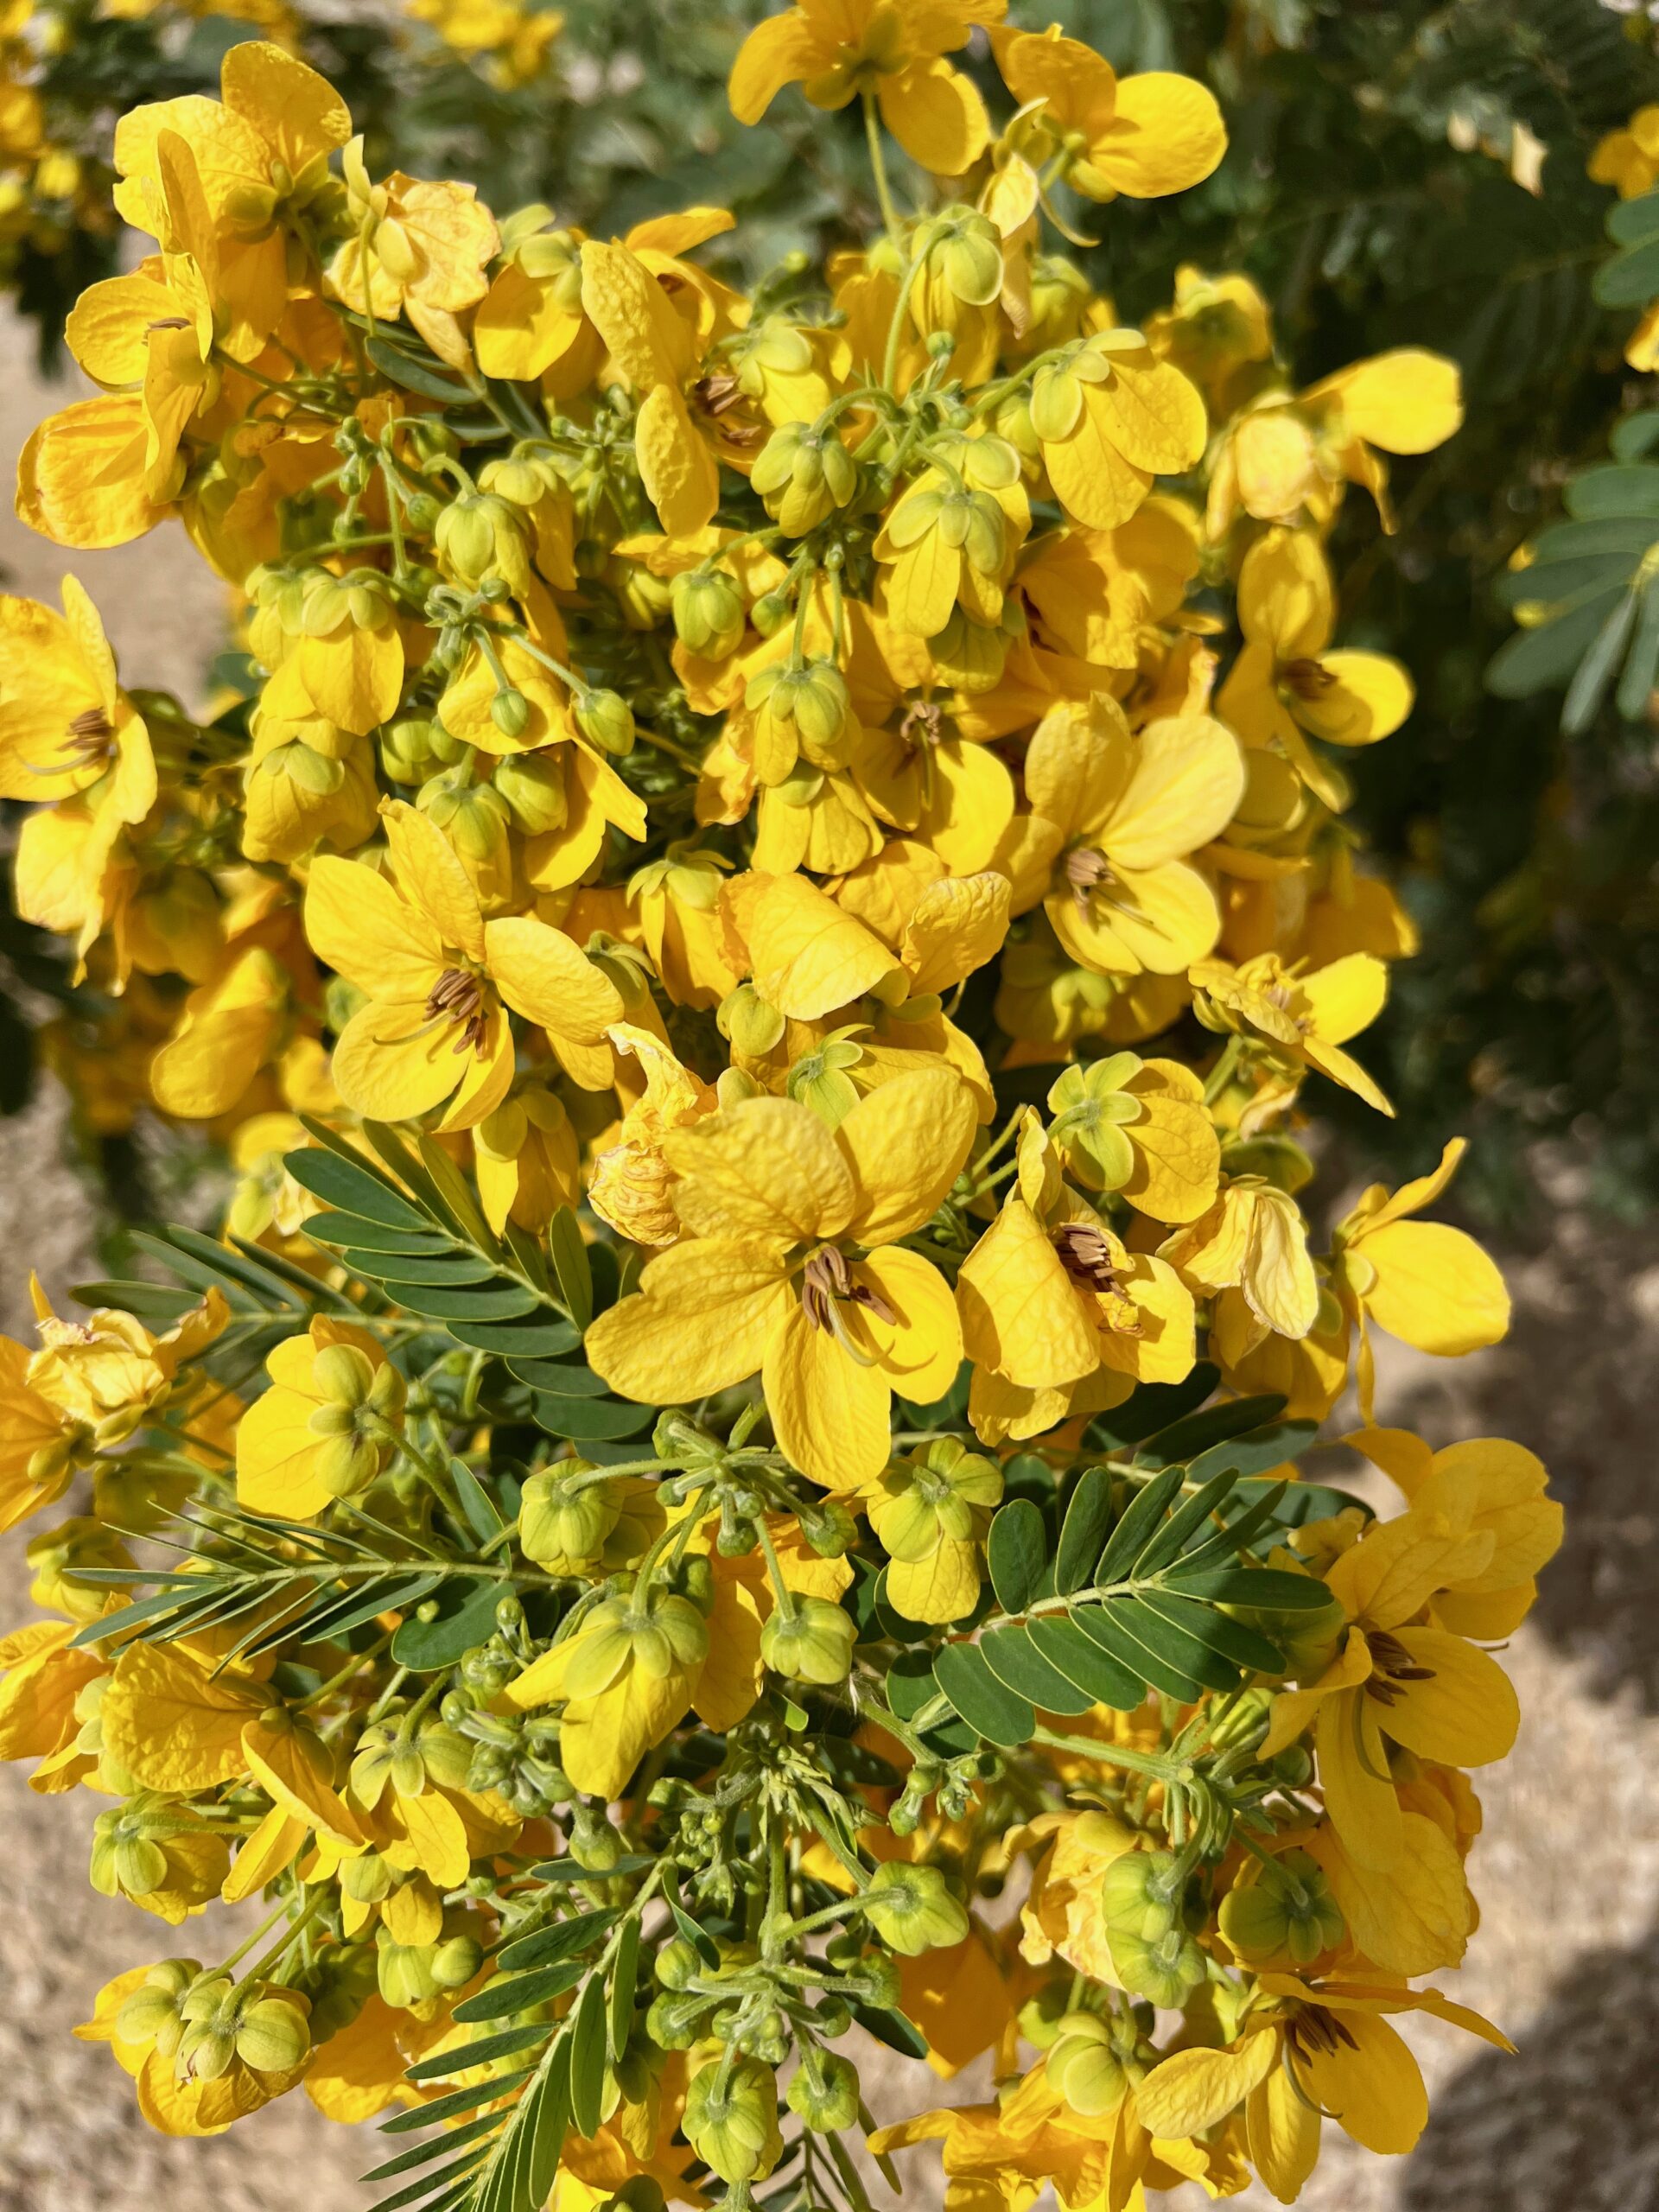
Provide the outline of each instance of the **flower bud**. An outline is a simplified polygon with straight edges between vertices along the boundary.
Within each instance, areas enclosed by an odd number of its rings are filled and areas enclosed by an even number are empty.
[[[534,1474],[524,1486],[518,1540],[529,1558],[551,1573],[574,1572],[580,1564],[597,1560],[606,1541],[621,1517],[621,1502],[612,1483],[593,1479],[596,1471],[585,1461],[567,1461]]]
[[[810,2044],[785,2094],[788,2106],[806,2126],[818,2133],[834,2133],[851,2128],[858,2119],[861,2086],[856,2068],[849,2059]]]
[[[578,696],[574,715],[581,731],[590,741],[609,753],[621,757],[631,752],[635,738],[635,719],[626,702],[615,691],[605,689],[590,689]]]
[[[829,1599],[796,1595],[787,1615],[778,1606],[768,1618],[761,1630],[761,1654],[765,1663],[777,1673],[804,1681],[827,1686],[847,1679],[857,1630],[851,1616]]]
[[[746,625],[746,611],[742,594],[734,579],[720,569],[693,569],[682,572],[672,580],[671,603],[676,633],[687,651],[703,659],[726,659],[741,642]]]
[[[283,2073],[302,2064],[310,2050],[310,2036],[304,2001],[290,1992],[273,1993],[259,1998],[242,2012],[234,2038],[236,2055],[255,2072],[264,2074]]]
[[[449,502],[437,518],[433,535],[435,550],[447,572],[467,588],[476,589],[489,577],[499,575],[515,593],[529,588],[528,556],[518,511],[501,497],[487,493],[463,494]]]
[[[1239,1957],[1253,1966],[1287,1958],[1298,1968],[1306,1967],[1323,1952],[1340,1945],[1346,1932],[1345,1922],[1320,1868],[1306,1852],[1294,1849],[1258,1869],[1254,1878],[1236,1885],[1222,1902],[1218,1917],[1223,1936]]]
[[[1109,1865],[1101,1885],[1101,1910],[1112,1960],[1125,1988],[1162,2007],[1176,2008],[1205,1977],[1205,1955],[1185,1923],[1185,1884],[1173,1853],[1135,1850],[1122,1854]]]
[[[655,1978],[664,1989],[677,1992],[685,1989],[704,1964],[695,1945],[683,1936],[676,1936],[660,1948],[652,1964]]]
[[[568,802],[563,764],[550,753],[530,753],[505,758],[497,763],[491,775],[491,784],[508,806],[517,827],[527,836],[544,835],[563,828],[568,817]]]
[[[1123,2067],[1112,2047],[1110,2030],[1104,2020],[1087,2012],[1072,2012],[1062,2018],[1046,2060],[1046,2080],[1073,2112],[1090,2119],[1116,2109],[1128,2086]]]
[[[950,1947],[964,1940],[969,1929],[967,1914],[962,1904],[950,1894],[941,1871],[933,1867],[889,1861],[878,1868],[860,1902],[868,1923],[893,1951],[912,1957],[932,1948]]]
[[[434,1948],[430,1962],[430,1976],[438,1988],[449,1989],[462,1987],[478,1973],[483,1958],[482,1948],[476,1937],[462,1932],[448,1937]]]
[[[341,1343],[327,1345],[315,1354],[312,1365],[313,1387],[326,1403],[353,1410],[366,1403],[376,1371],[366,1354],[359,1346]]]
[[[728,2183],[748,2182],[769,2170],[779,2150],[775,2080],[771,2069],[751,2058],[742,2058],[727,2070],[719,2063],[706,2066],[692,2079],[682,2118],[683,2131],[698,2154],[720,2178]]]
[[[760,996],[753,983],[745,982],[730,992],[716,1009],[716,1023],[721,1033],[728,1039],[734,1052],[746,1058],[760,1058],[772,1051],[785,1035],[785,1016]]]

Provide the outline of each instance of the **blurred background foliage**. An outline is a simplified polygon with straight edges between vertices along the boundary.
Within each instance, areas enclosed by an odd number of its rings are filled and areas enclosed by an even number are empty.
[[[1224,105],[1232,145],[1212,180],[1175,200],[1059,209],[1090,245],[1075,250],[1132,321],[1166,304],[1178,267],[1247,270],[1271,303],[1281,354],[1299,385],[1393,345],[1433,346],[1461,364],[1468,414],[1463,432],[1436,454],[1395,469],[1398,532],[1382,539],[1354,501],[1333,542],[1347,643],[1396,652],[1414,673],[1419,705],[1402,734],[1352,758],[1357,818],[1399,880],[1428,949],[1402,968],[1370,1061],[1400,1108],[1392,1128],[1352,1117],[1355,1156],[1413,1168],[1454,1128],[1476,1139],[1459,1195],[1471,1211],[1512,1222],[1527,1211],[1540,1139],[1581,1161],[1593,1202],[1635,1216],[1659,1200],[1659,798],[1651,658],[1659,655],[1659,585],[1649,595],[1643,526],[1659,538],[1659,446],[1643,419],[1652,378],[1626,362],[1650,241],[1659,266],[1659,215],[1621,202],[1586,173],[1597,144],[1659,93],[1654,25],[1642,7],[1568,0],[1069,0],[1062,26],[1128,70],[1174,67],[1207,79]],[[113,117],[135,102],[213,86],[225,47],[251,34],[286,37],[341,88],[366,137],[370,167],[471,178],[498,213],[540,199],[565,223],[611,236],[662,210],[701,202],[734,209],[747,259],[711,266],[748,283],[806,240],[826,249],[872,211],[858,109],[824,115],[789,92],[754,130],[732,122],[723,87],[753,0],[574,0],[556,16],[508,0],[431,0],[315,18],[275,0],[249,0],[239,19],[164,6],[134,14],[15,0],[0,16],[11,62],[0,109],[0,271],[54,359],[67,307],[120,250],[107,199]],[[1543,540],[1538,573],[1580,599],[1553,626],[1514,569],[1545,525],[1587,515],[1623,524],[1597,540],[1603,569],[1583,573],[1584,539]],[[53,948],[0,924],[17,981],[57,994]],[[0,1109],[28,1093],[27,1034],[0,1010]],[[20,137],[12,81],[36,90],[36,144]],[[984,53],[967,58],[995,113],[1007,106]],[[1050,10],[1012,0],[1011,19],[1039,29]],[[933,188],[916,175],[899,183],[919,205]]]

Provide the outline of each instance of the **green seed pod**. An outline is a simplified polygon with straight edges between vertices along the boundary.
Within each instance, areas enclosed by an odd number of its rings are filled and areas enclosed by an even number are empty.
[[[938,1868],[890,1861],[879,1867],[860,1901],[868,1923],[892,1950],[912,1957],[932,1948],[950,1947],[964,1940],[969,1931],[968,1915],[961,1904],[951,1895]]]

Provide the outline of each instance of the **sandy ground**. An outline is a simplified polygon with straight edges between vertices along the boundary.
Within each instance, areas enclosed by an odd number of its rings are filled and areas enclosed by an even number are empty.
[[[1565,1194],[1541,1215],[1532,1244],[1503,1254],[1516,1298],[1516,1326],[1503,1347],[1449,1369],[1400,1351],[1384,1365],[1378,1418],[1417,1423],[1435,1444],[1471,1433],[1510,1433],[1544,1455],[1570,1513],[1567,1548],[1548,1573],[1539,1609],[1507,1655],[1526,1714],[1517,1755],[1484,1786],[1487,1824],[1473,1866],[1484,1917],[1455,1994],[1499,2021],[1520,2046],[1512,2060],[1433,2024],[1412,2036],[1430,2079],[1434,2113],[1418,2152],[1402,2162],[1370,2158],[1331,2128],[1329,2155],[1301,2200],[1313,2212],[1640,2212],[1659,2205],[1659,2122],[1651,2092],[1659,2012],[1659,1503],[1649,1454],[1659,1432],[1659,1233],[1611,1230],[1585,1220]],[[167,1930],[86,1885],[86,1816],[79,1802],[32,1797],[16,1770],[0,1768],[0,2212],[356,2212],[373,2199],[354,2179],[378,2156],[372,2136],[330,2127],[297,2094],[214,2142],[171,2143],[148,2131],[106,2052],[70,2037],[102,1982],[128,1965],[169,1949]],[[221,596],[174,526],[134,547],[73,560],[105,614],[128,681],[189,690],[221,638]],[[60,1103],[48,1095],[5,1131],[0,1159],[0,1327],[22,1332],[30,1260],[54,1291],[96,1273],[87,1196],[71,1160]],[[67,395],[42,390],[29,374],[27,343],[0,327],[0,451],[10,461],[34,421]],[[3,588],[47,597],[70,560],[5,514],[0,520]],[[26,1613],[18,1546],[0,1562],[0,1625]],[[915,2153],[910,2201],[937,2202],[925,2153]],[[904,2088],[891,2079],[872,2085],[883,2115],[903,2110]],[[1197,2212],[1196,2190],[1170,2202]]]

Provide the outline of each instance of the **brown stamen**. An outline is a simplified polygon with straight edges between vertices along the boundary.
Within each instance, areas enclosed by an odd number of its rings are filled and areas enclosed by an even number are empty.
[[[1091,893],[1113,880],[1110,866],[1103,854],[1093,848],[1079,847],[1067,853],[1063,864],[1063,873],[1080,911],[1087,913]]]
[[[1363,1685],[1366,1694],[1387,1707],[1397,1702],[1404,1694],[1403,1684],[1433,1679],[1434,1670],[1417,1664],[1400,1641],[1382,1631],[1368,1631],[1366,1639],[1374,1669]]]
[[[1287,664],[1283,671],[1283,681],[1298,697],[1308,701],[1314,700],[1335,685],[1337,676],[1317,659],[1301,658]]]
[[[824,1245],[810,1255],[803,1271],[800,1296],[803,1311],[814,1327],[841,1336],[836,1307],[838,1303],[863,1306],[880,1320],[891,1324],[898,1319],[895,1310],[881,1293],[867,1283],[855,1282],[847,1257],[838,1246]]]
[[[1343,2044],[1352,2050],[1358,2050],[1357,2039],[1338,2015],[1319,2006],[1307,2005],[1299,2007],[1286,2029],[1287,2040],[1297,2056],[1305,2058],[1316,2055],[1332,2056]]]
[[[937,745],[942,741],[944,733],[943,709],[934,702],[915,702],[908,708],[900,722],[899,733],[901,739],[913,747]]]
[[[1055,1232],[1052,1242],[1066,1273],[1076,1282],[1100,1291],[1116,1291],[1118,1286],[1116,1265],[1104,1232],[1090,1224],[1066,1224]]]
[[[481,983],[477,976],[456,968],[443,972],[429,995],[426,1010],[430,1022],[460,1024],[461,1033],[454,1048],[455,1053],[482,1049],[487,1027],[487,1015]]]

